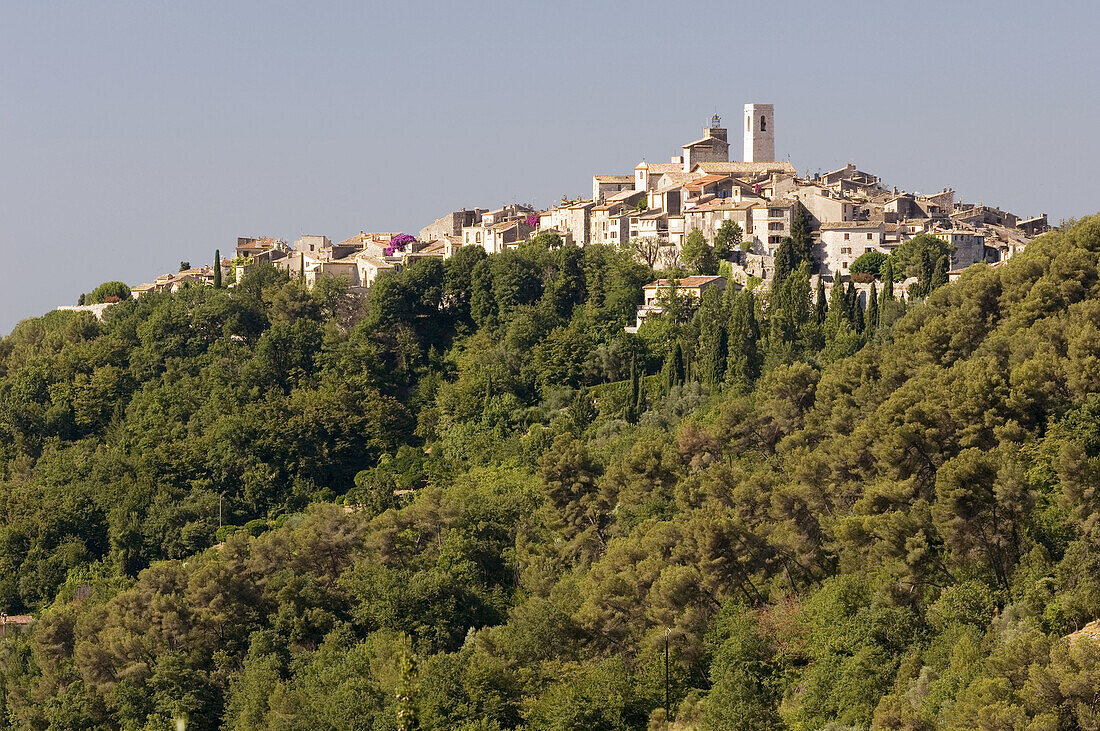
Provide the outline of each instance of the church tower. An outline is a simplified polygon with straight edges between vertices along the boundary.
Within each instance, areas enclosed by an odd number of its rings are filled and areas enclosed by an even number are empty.
[[[751,103],[745,105],[744,162],[775,162],[774,129],[774,113],[772,104],[755,104]]]

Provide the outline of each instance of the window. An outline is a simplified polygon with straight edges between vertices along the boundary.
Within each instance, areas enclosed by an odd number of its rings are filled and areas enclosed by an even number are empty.
[[[783,230],[784,226],[782,222],[770,222],[768,226],[769,230]]]
[[[751,116],[747,116],[746,119],[746,131],[751,131]]]
[[[765,133],[766,129],[766,118],[765,116],[761,116],[760,121],[760,131]]]
[[[867,239],[869,240],[873,240],[873,234],[869,232],[868,234],[867,232]]]
[[[872,247],[865,247],[865,249],[864,253],[869,253],[874,251],[874,248]]]
[[[777,244],[781,243],[782,237],[780,236],[769,236],[768,241],[769,244]]]
[[[848,262],[843,262],[842,264],[842,268],[843,270],[847,270],[849,266]]]
[[[841,248],[841,254],[851,254],[851,248],[849,247],[845,247]]]
[[[848,233],[844,233],[843,237],[845,241],[851,240],[850,239],[850,234]]]
[[[783,216],[783,209],[777,208],[771,208],[768,212],[769,217],[776,218]]]

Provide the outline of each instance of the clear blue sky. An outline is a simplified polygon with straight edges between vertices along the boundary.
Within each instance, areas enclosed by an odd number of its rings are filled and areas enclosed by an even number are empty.
[[[592,173],[630,171],[641,158],[663,161],[695,137],[715,109],[730,122],[735,157],[741,154],[734,123],[748,100],[776,105],[777,155],[805,172],[853,163],[905,189],[928,191],[951,185],[966,200],[994,204],[1026,216],[1046,211],[1054,221],[1100,211],[1100,43],[1100,4],[1093,2],[543,2],[63,2],[11,1],[0,16],[0,334],[113,278],[134,284],[231,250],[238,235],[269,235],[292,239],[306,232],[342,239],[361,230],[416,230],[449,210],[518,200],[544,206],[563,195],[589,192]]]

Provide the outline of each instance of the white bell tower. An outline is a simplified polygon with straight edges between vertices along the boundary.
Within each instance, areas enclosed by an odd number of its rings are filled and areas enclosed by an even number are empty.
[[[745,105],[744,140],[744,162],[775,162],[774,132],[774,110],[772,104],[749,103]]]

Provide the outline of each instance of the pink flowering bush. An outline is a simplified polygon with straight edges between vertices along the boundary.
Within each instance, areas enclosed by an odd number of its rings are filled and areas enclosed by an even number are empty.
[[[409,245],[416,242],[416,238],[411,235],[402,233],[392,238],[389,243],[393,250],[404,250]]]

